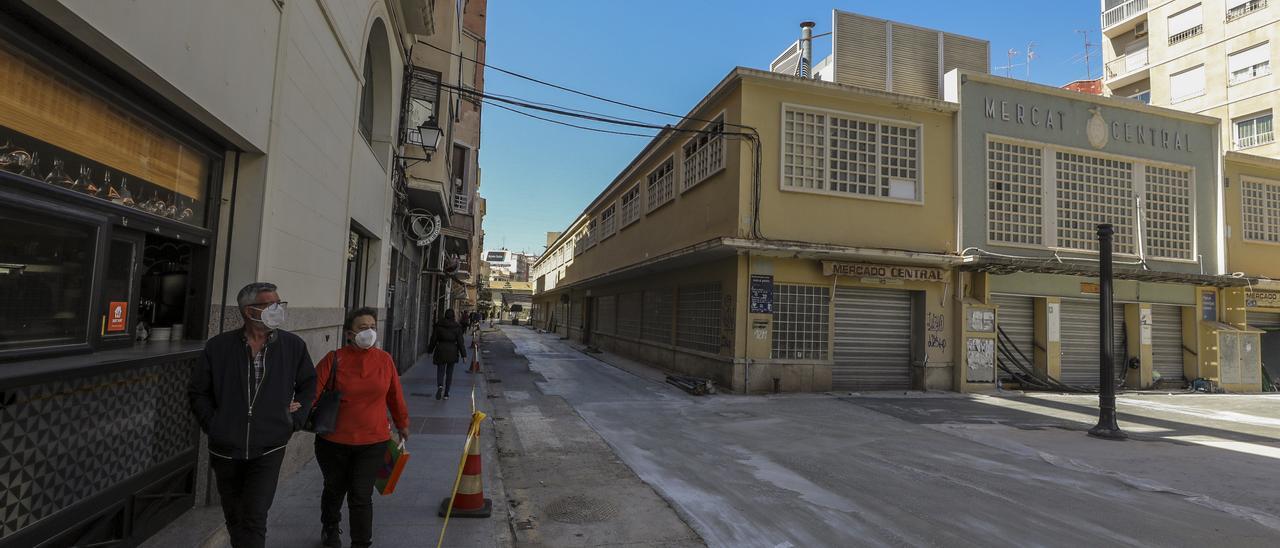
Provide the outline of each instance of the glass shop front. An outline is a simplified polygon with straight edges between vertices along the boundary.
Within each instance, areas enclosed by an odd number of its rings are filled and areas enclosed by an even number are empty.
[[[0,12],[0,481],[7,495],[0,498],[0,546],[134,544],[192,506],[197,488],[198,433],[186,405],[185,384],[208,329],[216,212],[210,204],[221,176],[222,152],[198,132],[174,120],[144,95],[16,20]]]

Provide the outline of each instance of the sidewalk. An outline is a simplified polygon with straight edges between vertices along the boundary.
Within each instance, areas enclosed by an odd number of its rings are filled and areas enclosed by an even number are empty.
[[[492,416],[484,374],[466,374],[471,352],[469,347],[467,363],[456,366],[450,400],[435,400],[435,368],[427,354],[400,378],[409,409],[412,434],[407,444],[412,456],[394,493],[389,496],[374,495],[374,545],[385,547],[435,547],[444,519],[436,516],[441,500],[449,496],[465,440],[471,412],[471,390],[474,385],[476,408]],[[319,545],[319,502],[323,477],[313,460],[298,473],[281,481],[269,517],[267,545],[274,548],[312,548]],[[485,496],[493,500],[493,515],[486,519],[450,519],[444,546],[484,548],[513,545],[494,441],[493,422],[487,418],[481,430]],[[218,548],[229,546],[218,507],[197,507],[146,542],[143,547],[191,546],[193,538],[208,538],[195,546]],[[350,542],[347,511],[344,504],[343,516],[344,546]],[[213,534],[192,534],[206,529]]]

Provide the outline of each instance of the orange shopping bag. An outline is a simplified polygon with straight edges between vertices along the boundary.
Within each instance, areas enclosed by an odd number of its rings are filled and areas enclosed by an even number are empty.
[[[383,462],[376,476],[375,486],[381,495],[389,495],[393,493],[403,470],[410,457],[410,453],[405,447],[403,437],[398,442],[393,439],[387,441]]]

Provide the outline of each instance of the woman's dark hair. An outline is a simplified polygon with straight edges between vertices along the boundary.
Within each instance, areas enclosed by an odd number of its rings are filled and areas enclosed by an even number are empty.
[[[455,319],[455,315],[454,310],[450,308],[445,310],[444,315],[443,317],[446,319],[453,320]]]
[[[361,307],[351,312],[347,317],[344,324],[344,330],[351,331],[354,323],[357,318],[363,316],[370,316],[377,322],[377,312],[374,308],[368,307]]]

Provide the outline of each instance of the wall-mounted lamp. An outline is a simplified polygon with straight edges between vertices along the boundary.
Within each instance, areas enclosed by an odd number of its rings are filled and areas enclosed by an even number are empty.
[[[431,125],[427,122],[417,128],[409,129],[407,133],[407,140],[409,144],[420,146],[428,158],[437,150],[443,133],[442,129]]]

